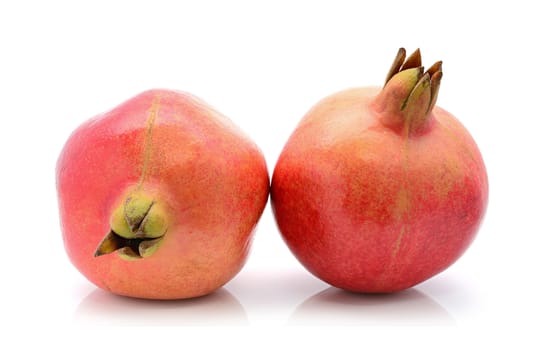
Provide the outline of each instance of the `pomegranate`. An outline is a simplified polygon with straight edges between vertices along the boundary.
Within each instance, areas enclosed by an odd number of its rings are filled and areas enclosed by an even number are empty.
[[[306,114],[288,140],[275,166],[271,189],[272,208],[281,234],[291,251],[310,272],[331,285],[351,291],[375,293],[395,292],[411,287],[439,273],[458,259],[472,242],[480,226],[488,201],[488,181],[482,157],[472,137],[455,117],[435,104],[442,76],[441,61],[424,71],[419,50],[407,57],[403,47],[398,53],[383,88],[354,88],[336,93],[320,101]]]
[[[255,227],[265,207],[269,190],[269,178],[264,157],[256,145],[228,119],[197,98],[187,93],[165,90],[150,90],[135,96],[112,110],[89,120],[75,130],[66,143],[58,159],[56,175],[60,216],[65,248],[71,261],[82,274],[99,287],[120,295],[153,299],[175,299],[201,296],[216,290],[236,275],[245,262]]]

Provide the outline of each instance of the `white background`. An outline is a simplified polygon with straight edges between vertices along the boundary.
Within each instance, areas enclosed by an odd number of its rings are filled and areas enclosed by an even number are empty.
[[[544,333],[547,323],[546,251],[548,198],[546,160],[548,115],[546,111],[547,80],[545,35],[548,31],[542,2],[526,1],[473,2],[377,1],[147,1],[3,1],[0,5],[0,147],[2,204],[0,315],[3,336],[17,340],[19,345],[38,340],[43,344],[65,342],[97,348],[116,343],[133,347],[173,338],[173,345],[193,348],[213,343],[219,347],[236,340],[240,347],[274,347],[315,344],[339,347],[341,342],[361,347],[418,341],[422,344],[457,348],[481,340],[486,344],[535,344],[538,349],[548,345]],[[464,256],[445,272],[406,292],[380,297],[350,295],[329,287],[306,272],[288,251],[278,233],[268,205],[257,230],[251,256],[241,273],[215,294],[197,300],[158,303],[116,297],[96,289],[72,267],[63,249],[57,211],[54,171],[56,159],[70,132],[86,119],[111,108],[139,92],[154,87],[183,89],[203,98],[242,127],[263,150],[271,172],[281,148],[302,115],[322,97],[351,86],[381,85],[398,47],[402,46],[411,51],[420,46],[426,66],[440,59],[444,61],[444,74],[438,104],[456,115],[468,128],[482,151],[490,179],[490,200],[487,215],[477,239]],[[142,326],[149,328],[119,332],[113,326]],[[153,326],[194,326],[199,328],[159,329]],[[106,326],[88,332],[88,326]]]

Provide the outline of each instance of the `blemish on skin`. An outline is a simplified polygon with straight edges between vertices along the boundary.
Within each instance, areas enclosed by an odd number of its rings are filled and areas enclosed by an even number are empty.
[[[394,211],[393,211],[395,218],[399,221],[401,221],[405,219],[406,215],[409,211],[410,207],[410,202],[409,195],[407,189],[402,187],[399,191],[396,197],[396,200],[394,204]]]
[[[397,194],[395,199],[393,215],[394,215],[397,221],[401,223],[401,228],[391,253],[392,259],[396,256],[400,249],[401,243],[404,236],[409,229],[408,225],[409,215],[411,204],[410,194],[408,189],[409,187],[409,154],[408,150],[409,144],[409,123],[406,121],[404,138],[402,147],[402,151],[403,159],[402,157],[404,176],[403,183]]]
[[[396,220],[401,223],[401,228],[391,253],[392,258],[394,258],[400,249],[401,242],[404,236],[408,231],[408,218],[410,207],[410,200],[408,190],[403,187],[399,190],[394,205],[394,209],[393,214]]]
[[[401,243],[402,240],[404,235],[405,235],[408,230],[407,226],[404,223],[400,229],[400,231],[395,243],[394,247],[391,254],[391,257],[394,258],[397,254],[400,249]]]
[[[142,185],[146,177],[152,155],[152,146],[153,128],[159,112],[160,102],[160,96],[156,95],[153,100],[151,106],[148,111],[148,116],[146,122],[146,131],[143,156],[143,163],[138,188]]]

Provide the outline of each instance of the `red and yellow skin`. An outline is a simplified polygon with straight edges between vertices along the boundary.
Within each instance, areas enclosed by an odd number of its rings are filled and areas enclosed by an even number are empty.
[[[266,204],[269,190],[269,179],[265,160],[257,146],[228,119],[191,94],[168,90],[150,90],[136,96],[108,112],[91,119],[75,130],[66,143],[58,160],[56,172],[60,216],[65,247],[71,261],[82,274],[99,287],[121,295],[154,299],[174,299],[195,297],[210,293],[225,284],[241,269],[246,260],[255,228]]]
[[[343,91],[323,99],[305,115],[287,142],[277,162],[273,175],[271,193],[273,210],[281,235],[297,259],[312,273],[333,286],[356,292],[383,293],[399,291],[413,286],[444,270],[459,258],[472,242],[480,226],[488,202],[488,180],[481,154],[469,133],[455,117],[435,105],[441,74],[441,61],[424,73],[418,50],[404,62],[405,52],[401,49],[383,88],[357,88]]]

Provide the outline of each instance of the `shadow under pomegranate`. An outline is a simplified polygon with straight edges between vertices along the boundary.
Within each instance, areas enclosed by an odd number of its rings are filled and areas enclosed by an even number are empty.
[[[113,294],[100,289],[96,289],[83,298],[74,313],[73,318],[75,322],[85,324],[102,324],[110,326],[212,326],[227,325],[236,326],[249,324],[246,310],[235,296],[223,287],[209,295],[187,299],[171,300],[156,300],[132,298]]]
[[[288,322],[288,325],[318,325],[333,326],[360,325],[383,326],[456,326],[456,322],[452,315],[441,305],[429,296],[414,287],[400,292],[388,294],[365,294],[350,292],[333,287],[329,287],[324,290],[308,298],[296,307]]]

